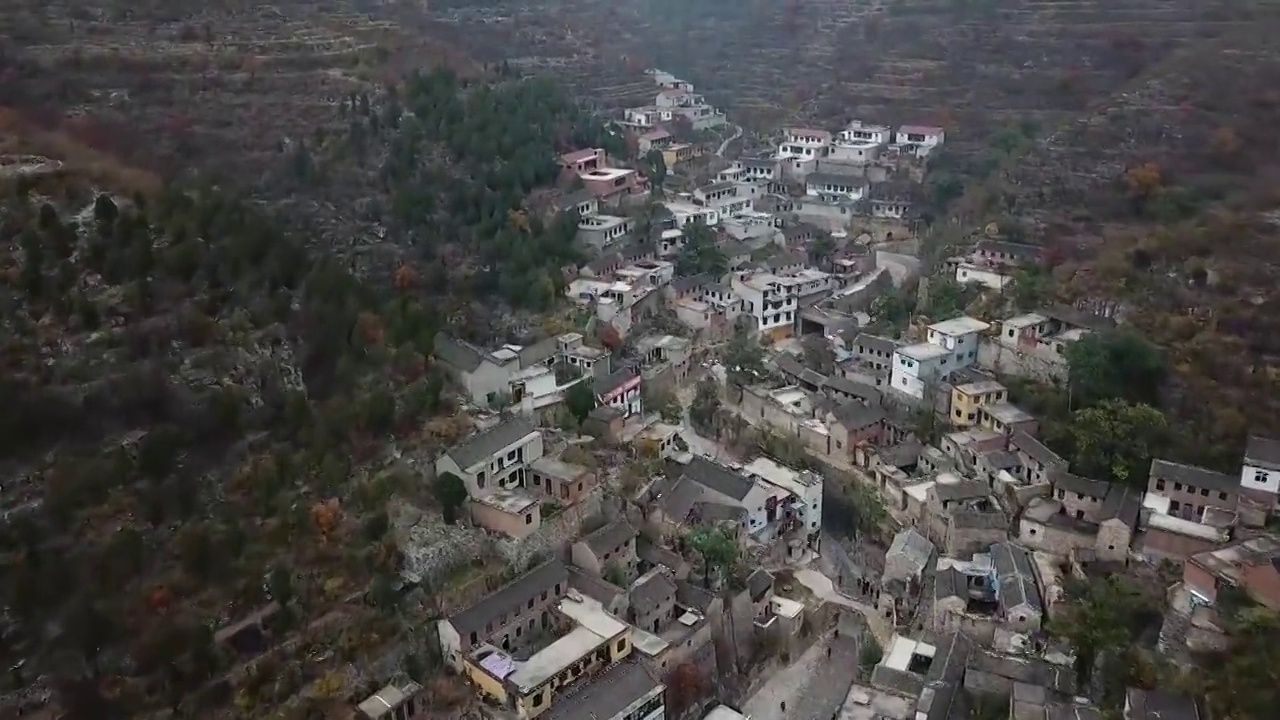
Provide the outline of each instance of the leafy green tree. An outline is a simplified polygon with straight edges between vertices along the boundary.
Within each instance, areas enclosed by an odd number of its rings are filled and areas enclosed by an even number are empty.
[[[1171,434],[1166,419],[1160,411],[1148,405],[1133,405],[1121,400],[1109,400],[1073,413],[1069,427],[1072,449],[1072,467],[1076,472],[1090,477],[1112,479],[1138,489],[1145,487],[1151,460],[1167,446]]]
[[[1065,354],[1069,367],[1069,380],[1074,406],[1089,405],[1108,399],[1123,399],[1135,403],[1158,404],[1159,391],[1167,373],[1166,361],[1155,347],[1131,330],[1116,330],[1110,332],[1091,334],[1068,346]]]
[[[666,389],[650,389],[646,386],[644,390],[644,406],[647,412],[658,412],[665,423],[677,423],[681,420],[682,410],[679,401],[674,393]]]
[[[713,431],[717,415],[721,407],[718,385],[714,379],[707,377],[700,381],[696,388],[695,396],[689,408],[690,422],[695,430],[701,433],[707,433]]]
[[[460,516],[460,512],[469,496],[466,486],[463,480],[455,474],[446,472],[438,476],[432,486],[433,494],[440,503],[443,516],[446,523],[455,524]]]
[[[735,333],[726,347],[724,364],[728,381],[743,386],[754,384],[766,375],[763,351],[746,322],[740,322],[735,329]]]
[[[1199,687],[1207,696],[1211,717],[1227,720],[1265,720],[1275,717],[1280,706],[1280,614],[1264,607],[1256,606],[1242,612],[1229,626],[1229,650],[1212,654],[1202,662],[1203,671],[1197,674]]]
[[[653,192],[659,195],[668,172],[662,152],[655,149],[649,151],[644,158],[646,166],[646,173],[652,184]]]
[[[1049,623],[1047,629],[1052,634],[1070,641],[1076,653],[1076,671],[1082,687],[1092,675],[1097,662],[1103,653],[1117,654],[1130,647],[1151,624],[1159,620],[1159,610],[1126,576],[1112,575],[1100,580],[1072,584],[1068,589],[1069,600]]]
[[[676,271],[679,276],[690,276],[706,273],[718,277],[727,271],[727,260],[723,252],[717,245],[713,230],[700,221],[695,221],[683,227],[685,242],[676,258]]]
[[[710,587],[710,579],[712,570],[723,573],[731,569],[738,558],[738,547],[734,538],[721,528],[698,527],[688,533],[685,537],[686,542],[702,556],[704,567],[704,587]]]
[[[596,407],[597,400],[589,378],[571,386],[565,393],[565,404],[570,413],[580,424],[586,420],[589,415]]]

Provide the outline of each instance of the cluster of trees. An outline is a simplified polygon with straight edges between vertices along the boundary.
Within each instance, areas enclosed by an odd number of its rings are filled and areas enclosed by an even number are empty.
[[[0,212],[6,237],[20,240],[19,282],[5,286],[2,322],[15,331],[0,374],[0,398],[6,401],[0,460],[30,467],[39,501],[12,515],[0,532],[0,585],[14,624],[0,647],[0,658],[22,670],[5,677],[6,693],[44,673],[56,684],[65,708],[78,716],[133,717],[153,708],[225,701],[199,692],[237,660],[231,652],[212,643],[212,629],[225,622],[216,607],[252,608],[273,598],[283,606],[273,626],[286,631],[323,606],[331,587],[368,588],[381,613],[396,602],[389,590],[399,561],[383,506],[399,481],[356,481],[356,466],[389,434],[415,433],[428,416],[444,410],[444,378],[426,363],[439,321],[415,296],[417,270],[403,267],[396,292],[371,287],[328,258],[316,258],[246,199],[207,188],[185,192],[175,189],[161,196],[122,202],[100,196],[91,215],[77,221],[49,204],[11,196]],[[244,352],[278,344],[301,372],[304,391],[273,362],[246,361]],[[37,350],[52,334],[76,350],[50,358]],[[120,677],[129,690],[105,697],[102,677]],[[191,382],[202,359],[220,382]],[[255,436],[249,458],[230,450]]]
[[[513,80],[472,86],[445,69],[413,74],[402,86],[390,88],[379,107],[366,99],[349,105],[350,127],[346,143],[357,158],[366,155],[376,139],[387,147],[378,177],[389,199],[381,215],[395,238],[417,246],[436,277],[426,290],[434,294],[501,298],[517,308],[541,311],[548,309],[564,287],[563,267],[578,265],[583,260],[573,242],[577,231],[577,217],[569,212],[547,220],[523,208],[530,191],[554,185],[559,178],[558,155],[578,148],[601,147],[615,156],[626,156],[625,143],[594,116],[580,109],[564,89],[545,79]]]

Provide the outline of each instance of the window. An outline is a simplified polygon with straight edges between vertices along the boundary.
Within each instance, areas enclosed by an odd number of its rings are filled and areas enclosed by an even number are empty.
[[[527,607],[528,609],[532,609],[534,605],[534,600],[535,599],[531,598],[527,601]]]
[[[617,641],[615,648],[617,652],[623,652],[626,647],[626,639],[622,638]]]
[[[486,484],[486,479],[484,473],[480,473],[477,477],[477,484],[479,488],[484,488]]]
[[[548,592],[544,590],[541,594],[541,599],[542,601],[546,601],[548,597]]]
[[[1108,545],[1108,550],[1115,550],[1115,546],[1113,545]]]
[[[1179,482],[1175,482],[1174,485],[1174,490],[1180,492],[1183,490],[1182,484]]]
[[[527,525],[531,525],[532,523],[532,517],[533,517],[531,513],[525,515],[525,524]]]
[[[1253,482],[1257,484],[1266,484],[1269,480],[1269,473],[1262,471],[1254,471]]]
[[[560,596],[562,593],[562,588],[560,583],[557,583],[554,587],[554,591],[556,596]]]
[[[478,643],[478,635],[476,631],[471,631],[469,638],[470,645],[474,645]]]
[[[1157,479],[1156,484],[1156,490],[1165,490],[1165,481],[1162,479]]]
[[[1203,487],[1200,491],[1201,496],[1206,497],[1210,496],[1209,495],[1209,490]]]
[[[1034,536],[1037,534],[1037,530],[1034,528],[1029,528],[1029,534],[1030,536]]]
[[[1220,492],[1218,493],[1220,501],[1221,500],[1227,500],[1228,497],[1226,492]]]
[[[544,702],[544,692],[540,692],[533,697],[532,707],[537,708],[542,706]]]

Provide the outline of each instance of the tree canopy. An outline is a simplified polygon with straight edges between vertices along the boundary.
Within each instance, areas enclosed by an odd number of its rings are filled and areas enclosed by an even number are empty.
[[[1136,403],[1155,405],[1159,402],[1159,392],[1167,371],[1165,360],[1155,347],[1131,330],[1116,330],[1108,332],[1089,334],[1068,346],[1065,354],[1069,367],[1069,379],[1073,403],[1077,406],[1090,405],[1107,399],[1121,399]]]

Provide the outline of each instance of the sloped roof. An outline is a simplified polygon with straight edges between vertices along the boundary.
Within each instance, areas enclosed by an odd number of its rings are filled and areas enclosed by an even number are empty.
[[[1063,458],[1051,450],[1040,442],[1023,431],[1016,431],[1011,438],[1011,446],[1044,465],[1048,465],[1067,462]]]
[[[471,372],[477,369],[485,359],[485,354],[473,345],[452,337],[443,332],[438,332],[435,336],[433,346],[433,354],[442,362],[460,371]]]
[[[1050,478],[1051,483],[1055,489],[1069,491],[1087,497],[1096,498],[1100,500],[1106,497],[1111,484],[1105,481],[1081,477],[1065,471],[1060,471]]]
[[[595,553],[610,552],[624,543],[634,539],[638,536],[637,530],[624,520],[620,520],[608,524],[583,537],[581,541]]]
[[[882,421],[885,417],[884,411],[879,407],[869,406],[859,401],[850,401],[839,406],[832,412],[835,417],[845,429],[855,430],[865,428]]]
[[[696,455],[685,467],[683,477],[696,483],[735,500],[742,500],[748,495],[755,485],[753,481],[730,469],[719,465]]]
[[[513,613],[524,606],[531,599],[559,583],[567,585],[569,577],[568,568],[558,560],[553,560],[534,568],[501,588],[452,616],[449,621],[460,634],[465,635],[471,632],[483,633],[487,625],[500,617]]]
[[[1013,608],[1024,604],[1034,610],[1043,611],[1043,605],[1035,576],[1034,565],[1031,552],[1025,548],[1009,542],[994,543],[989,549],[996,575],[999,598],[1002,608]]]
[[[770,573],[762,568],[758,568],[748,576],[746,584],[751,597],[755,601],[760,601],[764,596],[773,586],[774,580],[774,576]]]
[[[838,392],[862,399],[874,404],[879,404],[882,398],[882,394],[880,390],[869,384],[852,380],[840,375],[833,375],[825,381],[824,386]]]
[[[636,581],[630,591],[630,604],[632,608],[642,612],[649,611],[658,606],[668,597],[674,598],[677,590],[675,583],[661,568],[647,573]]]
[[[1259,436],[1250,436],[1247,442],[1244,460],[1248,463],[1266,466],[1280,466],[1280,440],[1271,439]]]
[[[571,692],[558,695],[556,701],[541,717],[545,720],[610,720],[652,692],[664,687],[639,661],[627,660],[616,665]]]
[[[1238,478],[1225,474],[1194,466],[1177,463],[1159,459],[1152,459],[1150,471],[1150,476],[1191,485],[1195,487],[1218,491],[1236,492],[1238,484]]]
[[[965,574],[953,567],[949,567],[934,574],[934,600],[939,600],[951,597],[958,597],[963,598],[967,596],[968,580]]]
[[[917,568],[917,575],[928,565],[934,551],[934,545],[914,528],[910,527],[901,531],[895,536],[886,556],[887,560],[892,557],[902,558]]]
[[[1125,525],[1132,529],[1136,529],[1142,505],[1142,492],[1114,483],[1110,487],[1106,496],[1103,500],[1098,520],[1101,522],[1112,519],[1118,519]]]
[[[544,339],[522,348],[518,353],[522,369],[547,361],[557,355],[559,346],[557,338],[552,337]]]
[[[536,430],[537,426],[532,419],[521,417],[504,422],[488,430],[479,433],[447,451],[447,455],[461,468],[469,467]]]

